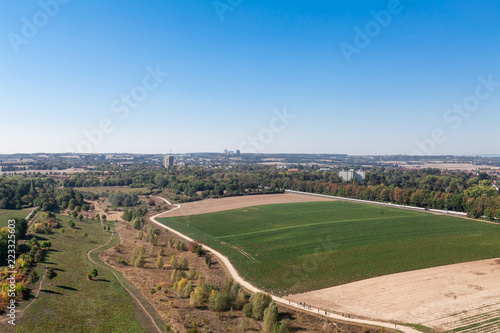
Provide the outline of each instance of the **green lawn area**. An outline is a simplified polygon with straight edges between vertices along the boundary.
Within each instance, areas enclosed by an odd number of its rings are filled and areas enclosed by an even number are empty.
[[[500,226],[459,218],[367,204],[338,201],[259,206],[208,214],[159,219],[161,222],[189,236],[215,248],[229,257],[242,276],[257,286],[277,294],[295,293],[324,288],[382,275],[469,261],[500,257]],[[258,262],[242,254],[237,249],[243,250]]]
[[[119,192],[128,193],[135,193],[139,195],[143,194],[147,194],[150,193],[150,190],[146,188],[131,188],[127,186],[99,186],[95,187],[74,187],[73,189],[77,191],[84,192],[89,192],[99,194],[104,192],[113,193]]]
[[[31,209],[11,210],[0,210],[0,228],[5,227],[8,225],[8,220],[11,219],[22,218],[26,218],[26,216],[35,208],[29,208]]]
[[[149,318],[144,317],[143,312],[137,308],[131,297],[117,281],[111,273],[91,263],[88,259],[86,253],[91,249],[105,243],[110,237],[110,233],[103,231],[99,222],[93,221],[76,223],[77,233],[73,233],[73,229],[68,226],[69,217],[57,216],[66,231],[64,235],[57,233],[50,235],[38,235],[40,240],[49,239],[53,245],[43,265],[55,268],[58,276],[54,278],[51,286],[49,280],[45,279],[40,295],[28,309],[16,326],[16,332],[148,332],[150,323]],[[88,280],[85,275],[93,269],[97,267],[99,274],[95,281]],[[103,249],[116,245],[120,241],[116,233],[113,242]],[[45,269],[38,268],[38,272],[41,278]],[[84,231],[89,235],[86,239],[82,237]],[[27,303],[20,305],[21,311]],[[92,258],[99,256],[97,251]],[[139,323],[144,323],[144,327]]]

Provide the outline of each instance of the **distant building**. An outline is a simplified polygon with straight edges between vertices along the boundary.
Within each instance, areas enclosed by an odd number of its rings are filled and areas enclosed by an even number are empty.
[[[227,155],[228,154],[228,150],[226,149],[224,149],[224,154]]]
[[[236,155],[239,157],[241,154],[240,150],[236,150]]]
[[[168,156],[164,156],[164,167],[168,169],[174,165],[174,156],[170,155]]]
[[[365,171],[351,169],[347,171],[345,170],[340,170],[338,173],[339,178],[340,178],[344,181],[349,181],[355,178],[358,182],[363,183],[364,183],[365,175]]]

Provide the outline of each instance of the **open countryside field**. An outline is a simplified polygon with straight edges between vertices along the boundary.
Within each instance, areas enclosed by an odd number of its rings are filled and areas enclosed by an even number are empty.
[[[0,228],[5,227],[7,226],[9,218],[10,219],[17,219],[26,218],[28,215],[34,208],[29,208],[31,209],[11,210],[5,210],[1,209],[0,212]]]
[[[19,310],[25,313],[20,317],[16,332],[141,332],[155,331],[150,326],[150,321],[136,305],[130,296],[111,273],[91,263],[87,257],[87,251],[109,241],[110,233],[103,231],[100,223],[95,221],[77,222],[75,229],[68,227],[68,217],[58,215],[58,219],[66,231],[63,236],[57,232],[50,235],[37,235],[40,241],[48,239],[52,242],[52,247],[48,254],[43,266],[54,267],[58,275],[51,281],[44,279],[39,297],[24,312],[27,303],[21,303]],[[93,281],[88,280],[86,276],[94,268],[98,268],[99,276]],[[119,238],[115,236],[114,241],[104,248],[93,253],[94,260],[100,252],[119,243]],[[38,273],[41,278],[44,273],[44,268],[39,268]],[[109,224],[114,231],[114,222]],[[84,231],[88,236],[82,238]]]
[[[280,295],[310,291],[389,274],[476,260],[495,258],[500,255],[499,226],[465,219],[366,204],[338,201],[256,206],[209,214],[163,218],[159,221],[189,236],[213,247],[228,256],[243,277],[255,285]]]

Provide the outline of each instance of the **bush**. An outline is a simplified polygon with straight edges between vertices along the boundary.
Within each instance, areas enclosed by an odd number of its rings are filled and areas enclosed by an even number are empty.
[[[247,317],[252,317],[252,305],[251,303],[247,303],[243,306],[242,310],[243,314]]]
[[[70,220],[68,224],[70,226],[68,227],[74,228],[75,226],[75,222],[72,220]]]

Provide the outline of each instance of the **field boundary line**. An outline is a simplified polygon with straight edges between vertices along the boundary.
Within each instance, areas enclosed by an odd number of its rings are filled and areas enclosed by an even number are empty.
[[[346,318],[336,314],[328,313],[326,311],[314,308],[308,309],[302,307],[287,300],[271,294],[273,300],[286,306],[293,306],[293,308],[301,311],[323,316],[330,319],[335,319],[344,322],[348,322],[400,330],[401,332],[408,333],[421,333],[421,332],[413,328],[403,325],[379,321],[350,318]],[[253,293],[262,292],[269,294],[269,293],[259,289],[241,277],[228,258],[216,250],[204,244],[203,248],[216,256],[226,268],[234,281]],[[149,218],[152,222],[165,229],[190,242],[196,241],[195,240],[184,234],[157,221],[156,218],[180,208],[181,208],[181,204],[176,204],[174,208],[166,212],[163,212],[150,217]],[[154,196],[165,201],[167,204],[172,205],[169,201],[164,198],[158,196]]]
[[[108,245],[112,240],[115,232],[111,232],[111,234],[109,240],[105,243],[97,247],[92,249],[87,252],[87,256],[90,261],[96,265],[112,273],[120,284],[132,297],[142,309],[148,316],[151,320],[153,324],[160,333],[162,332],[151,315],[142,304],[139,300],[122,282],[114,271],[110,268],[100,264],[93,260],[91,257],[92,252],[93,252]]]
[[[363,203],[373,204],[397,208],[427,212],[461,216],[462,217],[467,217],[467,213],[458,212],[454,211],[433,209],[429,209],[418,207],[403,205],[373,201],[358,199],[342,197],[337,196],[320,194],[291,190],[285,190],[285,192],[314,196],[316,196],[341,200]]]

